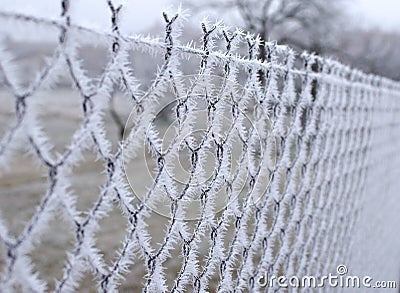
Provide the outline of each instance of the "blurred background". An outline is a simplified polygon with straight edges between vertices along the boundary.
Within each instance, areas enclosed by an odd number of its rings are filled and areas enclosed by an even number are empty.
[[[400,79],[400,55],[397,50],[400,46],[400,0],[338,0],[334,1],[322,0],[203,0],[196,1],[184,0],[165,0],[127,1],[116,0],[115,4],[123,3],[124,7],[121,29],[124,34],[140,34],[162,35],[163,29],[162,11],[166,9],[173,11],[180,5],[188,11],[189,17],[184,29],[184,39],[193,40],[198,44],[201,30],[200,21],[207,15],[210,22],[223,19],[226,24],[233,27],[239,27],[259,35],[265,40],[275,40],[281,44],[288,44],[299,51],[306,50],[329,56],[368,72],[388,77],[396,80]],[[72,1],[73,15],[73,22],[99,30],[110,30],[110,14],[105,0]],[[18,0],[2,0],[2,10],[16,11],[51,18],[59,15],[60,7],[59,1],[47,0],[36,1]],[[13,44],[18,52],[25,58],[50,50],[40,36],[39,45],[27,48],[21,43]],[[91,52],[87,68],[95,72],[100,70],[103,64]],[[35,34],[21,36],[15,35],[10,42],[20,39],[35,38]],[[106,52],[98,50],[99,57]],[[137,68],[144,68],[138,64]]]
[[[280,44],[289,45],[299,53],[304,50],[332,58],[365,72],[387,77],[394,80],[400,80],[400,1],[396,0],[259,0],[151,0],[143,1],[113,0],[114,5],[123,5],[119,30],[125,35],[140,34],[163,38],[165,32],[162,11],[170,11],[173,15],[179,6],[183,8],[187,16],[180,41],[185,44],[191,42],[197,47],[201,47],[202,39],[201,23],[206,18],[211,24],[221,19],[227,25],[233,28],[239,27],[245,31],[257,34],[265,41],[276,41]],[[21,78],[26,85],[44,65],[47,58],[51,56],[58,41],[58,31],[39,31],[39,27],[29,31],[26,27],[9,32],[7,25],[0,25],[0,39],[7,50],[13,53],[14,59],[19,65]],[[111,15],[106,1],[87,0],[83,1],[71,1],[71,18],[73,23],[104,32],[111,32]],[[61,12],[60,1],[48,0],[33,1],[21,0],[2,0],[1,10],[18,12],[50,19],[58,19]],[[108,45],[91,44],[89,41],[79,47],[78,56],[82,61],[82,66],[90,77],[95,78],[100,77],[108,62],[110,51]],[[144,92],[155,77],[158,67],[163,61],[162,54],[149,58],[139,50],[132,50],[130,57],[134,75],[141,81],[141,86]],[[127,106],[118,101],[117,94],[110,100],[110,118],[117,129],[117,133],[121,134],[129,113],[124,112]],[[181,69],[184,74],[195,74],[198,70],[198,62],[191,60],[182,65]],[[58,89],[71,89],[71,80],[62,78],[57,84]],[[263,60],[265,53],[261,47],[259,59]],[[248,49],[243,47],[241,54],[246,55]]]

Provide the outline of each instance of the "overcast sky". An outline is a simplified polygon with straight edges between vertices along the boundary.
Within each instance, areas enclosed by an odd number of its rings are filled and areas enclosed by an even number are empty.
[[[390,30],[400,31],[400,0],[348,0],[349,4],[348,10],[352,16],[351,21],[366,27],[379,27],[385,30]],[[158,21],[161,23],[161,12],[172,0],[124,0],[126,8],[124,23],[126,32],[139,32],[144,30]],[[72,2],[75,9],[74,16],[80,19],[81,23],[93,27],[104,29],[109,27],[109,13],[106,7],[105,0],[77,0]],[[22,12],[31,13],[50,17],[60,10],[60,2],[53,0],[0,0],[2,3],[0,10],[16,10]],[[120,2],[123,0],[113,0]],[[334,0],[325,0],[328,1],[336,1]]]
[[[363,26],[372,26],[379,27],[385,30],[394,31],[400,31],[400,0],[355,0],[350,6],[349,8],[352,14],[360,21]]]

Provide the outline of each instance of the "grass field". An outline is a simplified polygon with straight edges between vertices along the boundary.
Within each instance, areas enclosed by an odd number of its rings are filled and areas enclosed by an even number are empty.
[[[47,171],[23,151],[19,150],[10,162],[9,170],[2,170],[0,181],[0,213],[9,229],[10,234],[15,237],[20,234],[35,211],[46,190]],[[82,120],[80,97],[68,89],[60,89],[52,91],[43,92],[33,97],[37,102],[35,107],[39,107],[40,117],[45,132],[55,146],[53,151],[62,152]],[[62,277],[62,270],[66,260],[66,251],[73,249],[74,237],[73,230],[67,228],[61,217],[56,216],[52,221],[48,232],[42,237],[40,245],[32,251],[31,256],[36,268],[40,272],[40,277],[54,286],[54,279]],[[77,196],[77,208],[84,214],[92,205],[98,197],[100,186],[105,183],[104,167],[102,161],[97,161],[94,154],[87,152],[85,156],[85,162],[73,170],[70,180],[72,184],[72,190]],[[101,228],[97,236],[98,246],[104,254],[104,258],[110,264],[116,250],[121,246],[120,241],[124,239],[127,221],[116,207],[100,224]],[[15,122],[14,103],[13,97],[5,91],[0,91],[0,133],[2,137],[8,128]],[[142,286],[143,278],[145,271],[141,260],[132,267],[132,271],[121,291],[136,291]],[[118,132],[115,124],[108,113],[104,116],[108,138],[116,144],[118,137]],[[95,292],[92,274],[84,277],[80,292]],[[127,117],[129,109],[120,101],[115,107],[123,113],[123,117]],[[0,269],[4,269],[4,249],[0,248]],[[162,225],[155,225],[155,227],[162,227]]]

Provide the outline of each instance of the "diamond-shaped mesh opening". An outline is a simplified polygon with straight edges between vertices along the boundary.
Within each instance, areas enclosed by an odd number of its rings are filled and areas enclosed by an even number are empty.
[[[37,40],[26,42],[25,40],[11,39],[8,42],[6,49],[13,53],[13,62],[18,69],[19,81],[22,86],[28,87],[28,85],[32,84],[38,76],[38,73],[49,67],[49,65],[55,54],[57,46],[57,36],[50,34],[47,39],[41,41]]]
[[[80,98],[78,94],[68,88],[59,88],[47,91],[42,91],[37,93],[32,97],[34,101],[34,105],[38,112],[38,119],[43,128],[44,132],[54,147],[51,152],[54,154],[61,154],[66,151],[70,144],[73,136],[82,124],[84,119],[82,114]]]
[[[37,161],[20,149],[15,151],[13,158],[9,161],[8,170],[0,179],[0,199],[1,203],[0,210],[4,220],[9,228],[10,235],[18,236],[23,230],[35,212],[38,205],[46,194],[47,184],[47,170],[42,166],[38,165]]]
[[[0,89],[0,98],[1,102],[0,115],[0,139],[3,139],[5,135],[9,132],[11,127],[15,125],[16,121],[15,112],[15,101],[13,95],[8,91],[4,89]],[[1,86],[2,79],[1,74],[0,77],[0,84]]]
[[[129,51],[129,60],[133,67],[132,70],[135,78],[140,81],[140,90],[146,91],[150,86],[156,75],[157,70],[162,66],[164,59],[164,55],[159,53],[155,51],[150,54],[151,58],[149,58],[149,53],[141,50],[137,47],[133,47],[133,50]]]
[[[111,96],[108,102],[108,106],[104,113],[104,123],[106,132],[108,137],[112,143],[112,149],[114,152],[117,151],[118,146],[118,142],[122,140],[124,133],[126,124],[133,108],[134,102],[134,98],[128,93],[117,90],[117,85],[111,94]]]
[[[147,227],[147,231],[149,231],[151,237],[150,242],[155,251],[156,251],[161,247],[164,242],[164,238],[167,232],[167,228],[169,227],[170,218],[156,212],[151,212],[149,219],[147,222],[148,226]]]
[[[104,162],[97,159],[97,155],[89,151],[85,151],[83,155],[83,165],[82,163],[72,169],[69,179],[71,183],[72,190],[76,195],[76,207],[82,214],[86,214],[89,210],[95,203],[98,198],[100,189],[99,186],[101,186],[105,183],[106,179],[106,174],[104,174]]]
[[[94,275],[89,272],[85,272],[82,276],[82,280],[81,280],[79,285],[77,288],[78,291],[83,292],[98,292],[97,283],[95,278]]]
[[[136,292],[141,291],[144,285],[145,281],[146,269],[142,259],[137,258],[134,263],[130,268],[130,270],[122,284],[119,289],[120,292]]]
[[[6,255],[5,255],[3,250],[1,250],[0,253],[0,270],[3,271],[4,271],[6,264]]]
[[[120,249],[122,241],[124,240],[127,233],[127,218],[122,215],[120,210],[115,206],[112,211],[105,217],[99,221],[99,225],[101,228],[95,235],[97,246],[104,258],[105,263],[109,266],[111,266],[113,261],[116,257],[115,253]]]
[[[85,71],[89,78],[91,78],[95,80],[99,80],[104,71],[109,61],[110,56],[109,49],[104,46],[95,46],[90,44],[81,45],[77,50],[76,54],[78,59],[81,60],[80,64],[82,69]]]
[[[35,270],[39,273],[39,277],[47,282],[49,290],[54,290],[55,286],[55,279],[60,280],[62,277],[64,267],[67,261],[67,257],[66,252],[72,250],[74,240],[74,234],[70,223],[66,223],[58,214],[49,222],[49,230],[42,236],[39,244],[28,254],[35,266]]]
[[[169,288],[173,288],[174,284],[175,286],[175,281],[180,274],[179,273],[184,259],[183,254],[182,248],[182,244],[178,239],[178,242],[174,244],[170,252],[171,256],[167,258],[164,264],[165,267],[168,268],[165,272],[166,274],[166,283],[168,287]],[[191,284],[190,280],[188,284]],[[188,277],[191,278],[191,276]]]

